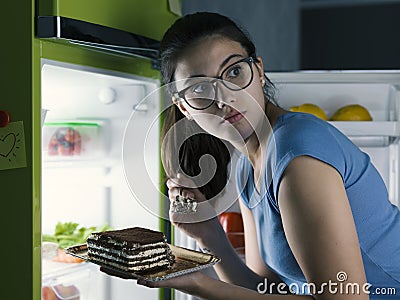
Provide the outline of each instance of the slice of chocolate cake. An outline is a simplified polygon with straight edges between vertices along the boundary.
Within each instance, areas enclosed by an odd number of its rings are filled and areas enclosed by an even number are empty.
[[[87,238],[88,254],[89,258],[93,261],[97,261],[101,264],[126,271],[131,271],[135,273],[141,273],[171,268],[174,261],[174,256],[166,241],[164,234],[160,232],[138,227],[124,229],[93,233]]]

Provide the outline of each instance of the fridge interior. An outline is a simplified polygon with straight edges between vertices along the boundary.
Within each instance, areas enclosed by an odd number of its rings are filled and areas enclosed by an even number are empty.
[[[43,119],[42,137],[42,234],[53,234],[57,223],[71,222],[78,223],[80,227],[102,226],[106,224],[115,229],[138,226],[159,230],[159,218],[141,205],[132,193],[125,178],[124,165],[122,159],[123,141],[133,157],[143,157],[143,145],[142,140],[146,138],[151,140],[146,149],[146,155],[157,162],[159,155],[158,137],[153,133],[149,135],[144,129],[153,115],[159,111],[160,105],[159,100],[152,97],[152,102],[141,102],[145,97],[158,87],[158,81],[127,74],[47,60],[42,60],[41,89]],[[59,299],[131,299],[135,297],[142,299],[158,299],[158,290],[138,286],[135,282],[108,276],[99,271],[97,266],[86,263],[70,263],[58,262],[43,256],[42,263],[42,285],[46,293],[56,294]],[[143,169],[142,165],[135,166],[137,174],[146,174],[158,183],[160,171],[158,163],[153,163]],[[133,132],[134,136],[124,139],[124,131],[134,111],[137,130]],[[147,189],[147,196],[158,206],[160,195],[156,189]],[[73,142],[68,142],[72,135]]]
[[[369,154],[373,163],[380,173],[388,189],[390,201],[399,206],[399,160],[400,112],[400,72],[396,71],[332,71],[328,72],[306,71],[304,72],[280,73],[271,73],[267,75],[276,86],[276,100],[278,105],[286,109],[305,103],[315,104],[322,108],[329,118],[333,115],[336,110],[343,106],[351,104],[358,104],[367,108],[372,117],[372,121],[329,121],[351,139],[363,151]]]

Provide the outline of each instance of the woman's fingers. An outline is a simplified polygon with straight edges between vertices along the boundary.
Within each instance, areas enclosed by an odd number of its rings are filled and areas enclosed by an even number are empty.
[[[196,193],[195,188],[191,188],[195,185],[191,184],[192,185],[185,184],[185,181],[179,179],[173,178],[169,178],[171,179],[168,179],[166,184],[167,184],[169,196],[170,200],[175,200],[176,196],[179,195],[183,196],[183,197],[195,199],[196,197]]]
[[[177,289],[186,293],[190,293],[190,291],[191,287],[195,286],[201,279],[199,278],[202,276],[201,272],[195,272],[183,275],[182,275],[165,280],[157,281],[147,281],[143,279],[138,279],[137,284],[152,288],[173,288]]]
[[[185,188],[180,187],[178,188],[172,188],[168,190],[169,199],[172,201],[175,201],[177,195],[180,195],[186,198],[196,199],[195,194],[192,190],[185,189]]]
[[[197,223],[206,221],[211,219],[217,216],[217,214],[214,208],[208,201],[203,201],[205,202],[199,202],[196,208],[196,212],[194,213],[186,213],[188,214],[171,211],[169,211],[169,218],[172,223],[179,228],[180,228],[182,224],[187,223]]]
[[[138,286],[139,285],[145,286],[151,288],[156,288],[171,287],[168,285],[168,281],[166,284],[165,281],[166,280],[160,281],[148,281],[144,279],[138,279],[137,282]]]
[[[120,277],[118,278],[127,279],[137,279],[133,277],[126,274],[127,273],[117,271],[117,270],[102,266],[99,270],[111,276]],[[160,282],[156,282],[148,281],[142,278],[141,278],[137,280],[137,284],[152,288],[162,287],[167,285],[161,281]]]
[[[197,188],[197,185],[188,177],[181,173],[178,173],[176,177],[175,178],[171,178],[167,181],[167,186],[170,187],[178,187],[193,188]],[[168,186],[169,183],[170,186]]]
[[[120,277],[118,278],[127,279],[136,279],[135,277],[127,275],[126,273],[118,271],[119,270],[112,269],[105,266],[101,266],[99,270],[111,276]],[[161,287],[162,285],[162,283],[148,281],[142,278],[141,278],[137,280],[137,284],[142,285],[149,287]]]

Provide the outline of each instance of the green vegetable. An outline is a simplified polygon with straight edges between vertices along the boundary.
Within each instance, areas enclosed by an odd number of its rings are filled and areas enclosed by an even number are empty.
[[[80,244],[84,244],[91,233],[104,231],[113,229],[109,225],[105,224],[101,226],[97,227],[94,226],[90,227],[79,227],[79,223],[67,222],[63,223],[59,221],[56,225],[54,235],[43,234],[42,239],[43,241],[59,243],[58,244],[60,248],[64,248],[75,245]]]

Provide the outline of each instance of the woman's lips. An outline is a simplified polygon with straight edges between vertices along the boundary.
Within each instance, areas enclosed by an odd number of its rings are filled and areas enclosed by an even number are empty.
[[[231,124],[239,121],[244,117],[242,113],[239,113],[235,114],[226,118],[225,119],[224,121],[231,123]]]

